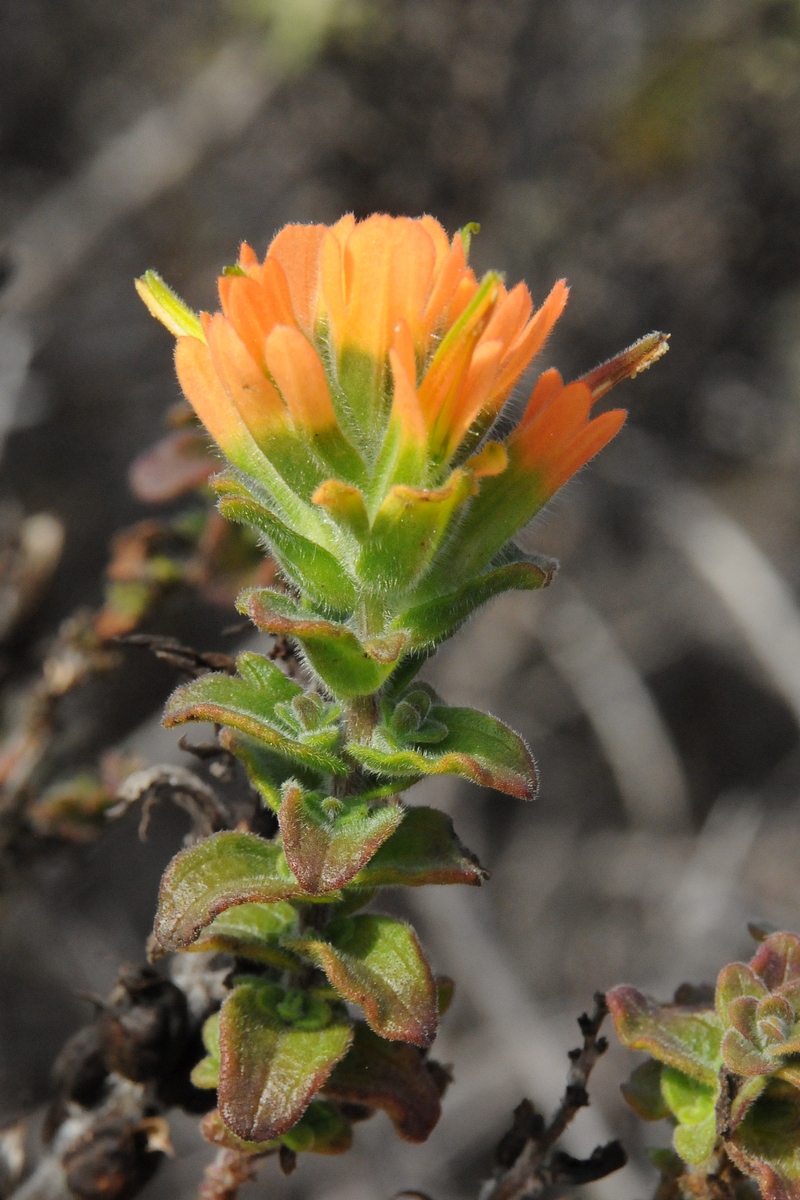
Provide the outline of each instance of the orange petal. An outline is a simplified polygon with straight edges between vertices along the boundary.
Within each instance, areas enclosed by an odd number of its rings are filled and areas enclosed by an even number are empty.
[[[414,384],[416,380],[416,359],[414,342],[406,320],[400,320],[395,327],[393,339],[393,348],[397,354],[410,383]]]
[[[458,282],[447,312],[447,326],[451,328],[467,308],[473,299],[478,289],[477,279],[471,268],[467,267],[465,272]]]
[[[259,261],[257,255],[247,242],[242,242],[239,255],[238,264],[242,269],[252,276],[259,267]]]
[[[611,410],[595,418],[571,440],[546,473],[546,485],[551,496],[605,446],[618,433],[625,421],[627,414],[626,410]]]
[[[403,317],[408,323],[415,341],[420,341],[422,311],[429,292],[435,263],[435,247],[430,235],[417,220],[376,215],[356,225],[347,239],[344,249],[346,320],[337,338],[339,350],[345,345],[357,348],[378,363],[385,361],[395,324]]]
[[[235,464],[247,469],[243,448],[252,440],[235,405],[220,381],[213,364],[208,346],[195,338],[181,335],[176,342],[175,363],[178,379],[184,394],[213,439]]]
[[[324,368],[316,351],[305,335],[295,328],[279,324],[271,332],[266,343],[266,365],[282,395],[293,419],[297,425],[317,433],[335,426],[337,422],[330,396]]]
[[[499,340],[509,347],[523,331],[532,311],[532,302],[530,294],[524,283],[519,283],[505,296],[500,299],[483,336],[485,340]]]
[[[536,312],[524,331],[510,349],[497,380],[495,404],[498,409],[504,402],[519,377],[542,347],[566,305],[569,290],[564,280],[560,280],[554,286],[543,304]]]
[[[271,259],[279,263],[285,275],[293,309],[299,326],[308,333],[313,331],[316,321],[316,311],[320,269],[319,261],[322,241],[326,231],[326,225],[286,225],[274,238],[267,252],[267,262]]]
[[[567,444],[586,425],[592,402],[591,394],[586,386],[580,383],[573,383],[564,388],[558,396],[523,430],[516,430],[509,439],[509,445],[515,450],[515,455],[527,469],[531,470],[553,462]]]
[[[449,310],[458,287],[468,269],[462,241],[460,234],[456,234],[446,256],[438,267],[438,271],[429,297],[427,301],[422,320],[425,337],[428,338],[435,332],[442,329],[448,322]]]
[[[550,368],[541,375],[534,386],[525,411],[517,429],[517,434],[521,434],[534,419],[549,406],[564,387],[563,379],[556,369]]]
[[[293,321],[291,303],[287,287],[279,265],[268,260],[262,269],[262,281],[266,273],[268,283],[260,282],[248,277],[234,276],[222,276],[219,281],[219,292],[223,311],[256,363],[263,367],[265,340],[272,328],[278,323]]]
[[[431,238],[435,249],[435,264],[434,271],[438,272],[450,250],[450,242],[445,230],[438,220],[428,215],[425,215],[419,219],[420,226],[424,228]]]
[[[389,353],[394,385],[390,423],[398,423],[401,430],[401,446],[427,447],[428,430],[418,394],[413,383],[413,374],[410,378],[400,353],[393,347]]]
[[[323,238],[320,251],[320,290],[317,309],[317,322],[323,319],[327,320],[331,341],[336,345],[340,344],[346,316],[343,256],[343,246],[333,230],[327,228]]]
[[[245,424],[257,442],[261,443],[279,428],[286,428],[286,410],[278,393],[248,352],[230,322],[219,313],[210,318],[204,313],[204,325],[213,366],[221,383],[233,401]]]
[[[480,293],[476,293],[472,304],[455,324],[450,327],[427,371],[419,389],[420,399],[430,429],[435,431],[432,444],[439,448],[446,442],[456,407],[459,389],[469,367],[473,352],[491,316],[498,294],[499,278],[489,274],[482,283]]]
[[[446,457],[450,457],[482,410],[492,390],[505,346],[501,341],[484,341],[482,338],[473,355],[454,410],[447,442]]]

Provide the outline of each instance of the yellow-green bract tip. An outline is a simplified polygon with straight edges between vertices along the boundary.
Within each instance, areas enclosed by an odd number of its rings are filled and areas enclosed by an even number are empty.
[[[202,341],[206,340],[197,314],[186,305],[155,271],[149,269],[143,276],[135,281],[136,290],[152,315],[162,323],[175,337],[186,336],[194,337]]]

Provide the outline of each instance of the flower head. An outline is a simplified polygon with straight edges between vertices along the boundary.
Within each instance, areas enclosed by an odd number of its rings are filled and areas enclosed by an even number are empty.
[[[244,243],[236,266],[226,269],[219,281],[221,313],[194,315],[151,271],[136,284],[146,304],[178,338],[175,363],[182,388],[204,425],[232,463],[261,485],[281,508],[280,519],[335,556],[355,580],[369,557],[368,539],[393,545],[388,529],[418,523],[411,574],[398,568],[386,575],[386,589],[408,588],[449,545],[450,570],[479,572],[551,495],[613,437],[625,419],[621,409],[592,417],[592,405],[615,383],[638,372],[665,351],[667,339],[654,334],[577,382],[565,385],[556,370],[546,371],[535,385],[520,423],[502,443],[486,439],[515,385],[544,344],[565,305],[569,289],[559,280],[537,309],[524,283],[508,289],[495,271],[478,279],[468,262],[470,229],[449,238],[434,218],[395,218],[378,214],[359,222],[347,215],[334,225],[288,225],[275,236],[263,261]],[[393,554],[406,553],[397,542]]]

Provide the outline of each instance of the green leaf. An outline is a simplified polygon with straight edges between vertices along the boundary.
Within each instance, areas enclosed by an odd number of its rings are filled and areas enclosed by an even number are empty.
[[[321,544],[293,530],[266,507],[249,498],[223,495],[218,503],[219,510],[226,519],[253,527],[264,535],[274,556],[287,576],[324,611],[342,613],[353,611],[356,603],[356,594],[353,582],[338,559]]]
[[[312,667],[334,695],[345,698],[371,694],[379,689],[395,667],[407,641],[407,635],[399,632],[362,642],[348,626],[304,613],[290,598],[269,589],[247,589],[237,600],[238,609],[264,631],[290,637],[301,645]]]
[[[284,797],[278,815],[287,862],[303,889],[313,895],[329,892],[348,884],[370,860],[378,849],[402,822],[406,810],[398,803],[370,807],[357,797],[340,799],[324,798],[318,793],[308,792],[294,782],[284,788]]]
[[[783,1081],[774,1079],[768,1082],[762,1093],[751,1105],[732,1137],[725,1142],[725,1149],[738,1168],[755,1179],[764,1200],[796,1200],[800,1195],[800,1090]]]
[[[164,951],[181,950],[192,944],[203,930],[222,913],[235,905],[281,901],[303,896],[302,889],[290,871],[281,847],[254,834],[222,831],[182,851],[168,865],[161,882],[154,932],[155,940]]]
[[[719,1083],[711,1084],[702,1082],[670,1066],[665,1066],[662,1071],[661,1082],[662,1095],[671,1112],[681,1124],[696,1125],[706,1121],[708,1117],[713,1116],[719,1091]]]
[[[202,1089],[216,1089],[218,1085],[220,1052],[219,1047],[219,1012],[208,1017],[204,1023],[202,1030],[202,1041],[208,1055],[198,1062],[191,1072],[191,1081],[195,1087]]]
[[[242,763],[251,784],[271,809],[277,814],[282,801],[281,792],[282,785],[288,780],[293,779],[311,790],[323,784],[323,773],[303,767],[268,750],[261,742],[229,728],[223,728],[218,736],[220,744],[236,756]]]
[[[664,1066],[654,1059],[649,1059],[635,1068],[627,1082],[620,1086],[624,1098],[636,1114],[643,1120],[654,1121],[665,1119],[670,1113],[661,1090],[661,1076]]]
[[[462,845],[454,831],[452,819],[438,809],[421,806],[407,808],[402,824],[381,847],[352,882],[351,888],[369,888],[462,883],[476,886],[489,877],[474,855]]]
[[[361,1104],[384,1111],[391,1119],[399,1136],[408,1142],[419,1143],[426,1141],[438,1121],[441,1110],[439,1090],[423,1056],[416,1047],[400,1042],[389,1042],[373,1033],[362,1021],[355,1022],[353,1044],[347,1055],[334,1069],[324,1087],[324,1093],[344,1102]]]
[[[222,1005],[220,1013],[220,1051],[219,1110],[225,1124],[239,1137],[248,1141],[263,1142],[283,1135],[295,1125],[338,1061],[344,1057],[352,1041],[352,1027],[343,1016],[333,1017],[327,1026],[311,1030],[299,1029],[279,1015],[282,989],[255,980],[240,983]]]
[[[551,561],[546,567],[534,562],[516,562],[497,568],[464,585],[456,591],[410,608],[395,620],[394,627],[410,631],[411,635],[410,645],[415,649],[437,645],[452,636],[461,625],[481,606],[499,594],[511,590],[535,590],[546,586],[551,582],[555,572],[555,564]]]
[[[281,1142],[296,1153],[307,1152],[330,1155],[344,1153],[350,1149],[352,1144],[352,1127],[334,1104],[323,1100],[313,1100],[299,1121],[286,1133],[280,1138]]]
[[[281,969],[298,970],[299,960],[279,944],[281,938],[299,933],[300,920],[297,909],[288,902],[280,901],[272,903],[249,903],[236,905],[223,911],[201,934],[191,947],[191,951],[202,952],[211,951],[228,953],[255,961],[267,963]]]
[[[414,781],[426,775],[451,774],[462,776],[481,786],[491,787],[522,799],[533,799],[537,789],[537,776],[534,761],[522,738],[497,719],[474,709],[435,705],[430,709],[429,719],[445,726],[448,734],[433,747],[413,747],[391,748],[398,743],[387,725],[378,726],[369,745],[350,743],[346,746],[347,753],[369,771],[377,775]]]
[[[177,688],[167,702],[163,723],[167,728],[190,721],[204,721],[227,725],[262,742],[269,751],[304,767],[339,774],[348,773],[347,764],[334,752],[339,735],[335,725],[317,732],[300,734],[290,729],[276,711],[275,695],[281,688],[256,680],[253,661],[260,656],[242,656],[239,661],[248,657],[243,677],[232,677],[226,674],[212,673]],[[302,691],[266,659],[260,659],[262,664],[268,664],[272,671],[284,680],[286,696],[294,698]],[[265,677],[274,682],[274,674]]]
[[[717,1140],[716,1119],[713,1114],[700,1123],[687,1125],[679,1124],[675,1129],[673,1135],[673,1144],[677,1153],[688,1163],[695,1165],[701,1164],[712,1154]]]
[[[620,986],[611,990],[606,996],[618,1038],[630,1049],[646,1051],[659,1061],[700,1081],[715,1086],[721,1062],[720,1047],[722,1030],[717,1014],[712,1010],[695,1010],[673,1005],[662,1005],[629,986]]]
[[[434,491],[397,484],[390,488],[377,513],[358,560],[357,572],[369,587],[377,591],[398,591],[410,588],[425,571],[454,518],[473,492],[474,484],[469,472],[457,468],[443,488]]]
[[[436,986],[414,931],[407,925],[391,918],[374,914],[361,914],[332,921],[322,935],[308,935],[287,941],[290,948],[302,954],[325,972],[330,982],[345,999],[362,1007],[370,1027],[381,1036],[390,1040],[401,1040],[423,1047],[429,1046],[435,1037],[437,1025]]]

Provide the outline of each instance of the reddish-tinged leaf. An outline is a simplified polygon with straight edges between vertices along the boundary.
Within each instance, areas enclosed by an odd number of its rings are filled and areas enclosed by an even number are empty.
[[[771,1059],[765,1056],[752,1041],[736,1029],[729,1029],[722,1038],[721,1049],[722,1057],[726,1066],[736,1074],[744,1076],[757,1076],[770,1074],[776,1070],[777,1064]]]
[[[248,589],[236,600],[239,611],[250,617],[259,628],[276,635],[289,636],[301,645],[312,667],[336,697],[347,698],[369,694],[378,690],[394,668],[407,642],[407,635],[399,631],[373,641],[362,642],[348,626],[301,612],[288,596],[267,589]]]
[[[351,881],[402,822],[406,810],[397,802],[370,807],[356,797],[342,800],[328,799],[290,783],[284,790],[284,797],[278,815],[286,859],[293,873],[306,892],[316,895],[338,889]]]
[[[404,1041],[425,1048],[434,1040],[437,1028],[437,1005],[436,986],[414,931],[407,925],[388,917],[375,914],[362,914],[335,920],[325,929],[325,937],[311,934],[286,941],[290,948],[306,957],[325,972],[330,982],[345,999],[362,1007],[370,1027],[383,1038],[394,1041]]]
[[[276,704],[289,703],[303,691],[266,659],[254,654],[241,654],[237,660],[240,677],[214,673],[206,675],[176,689],[167,702],[163,723],[167,728],[190,721],[206,721],[230,726],[242,733],[259,740],[272,752],[308,768],[346,774],[348,767],[334,752],[335,732],[328,730],[298,738],[282,727],[275,715]]]
[[[746,995],[738,997],[730,1002],[728,1006],[728,1018],[734,1030],[738,1031],[744,1038],[755,1044],[758,1039],[756,1017],[758,1002],[755,997]]]
[[[773,991],[793,983],[800,981],[800,936],[787,932],[779,932],[769,936],[759,947],[750,965],[755,974],[762,979],[768,990]]]
[[[758,1000],[767,994],[767,989],[763,982],[757,977],[751,967],[743,963],[735,962],[723,968],[718,977],[715,996],[716,1010],[724,1026],[729,1024],[728,1006],[737,998],[745,996],[753,997]]]
[[[713,1010],[693,1010],[670,1005],[662,1005],[631,987],[625,985],[612,989],[606,996],[618,1037],[630,1049],[647,1051],[659,1061],[703,1082],[716,1084],[720,1061],[721,1029],[719,1019]]]
[[[290,871],[280,846],[252,834],[225,831],[211,836],[179,853],[167,867],[161,882],[154,934],[157,943],[165,951],[181,950],[193,943],[202,931],[221,913],[235,905],[250,903],[268,903],[302,896],[302,889]]]
[[[220,1017],[220,1059],[219,1110],[225,1124],[239,1137],[252,1142],[264,1142],[286,1133],[300,1118],[334,1067],[346,1054],[352,1041],[352,1026],[340,1016],[321,1029],[305,1030],[294,1028],[276,1014],[273,994],[276,988],[255,981],[240,983],[222,1005]]]
[[[325,1093],[345,1102],[356,1103],[385,1111],[392,1121],[400,1137],[409,1142],[420,1143],[426,1140],[438,1121],[441,1109],[439,1089],[425,1059],[416,1047],[401,1042],[389,1042],[373,1033],[363,1022],[355,1022],[353,1046],[345,1058],[334,1069],[323,1089]]]
[[[433,704],[427,718],[446,727],[446,735],[432,746],[407,744],[400,749],[389,749],[392,733],[378,730],[371,744],[348,743],[347,752],[373,774],[394,778],[417,779],[426,775],[450,774],[462,776],[481,786],[490,787],[522,799],[533,799],[538,783],[536,769],[531,753],[521,737],[497,719],[473,709]]]
[[[775,1079],[769,1081],[761,1094],[750,1106],[734,1134],[724,1145],[736,1166],[756,1180],[764,1200],[800,1200],[800,1091],[788,1083]]]
[[[254,1154],[270,1154],[278,1151],[281,1144],[280,1139],[272,1139],[266,1142],[260,1143],[245,1140],[236,1136],[223,1121],[219,1111],[215,1109],[204,1117],[201,1127],[205,1139],[212,1144],[231,1150]]]
[[[463,884],[478,885],[489,876],[475,856],[465,848],[456,836],[451,818],[439,810],[426,807],[409,807],[402,824],[380,848],[367,865],[355,878],[351,887],[370,888],[385,886],[420,886],[428,884]]]

